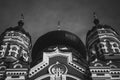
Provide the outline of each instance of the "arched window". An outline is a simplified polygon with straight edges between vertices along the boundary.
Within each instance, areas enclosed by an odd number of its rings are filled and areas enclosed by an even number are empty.
[[[16,58],[18,57],[19,51],[18,53],[19,47],[18,45],[10,45],[10,48],[8,56],[12,56]]]
[[[22,54],[23,60],[27,62],[29,58],[27,51],[23,50],[22,49]]]

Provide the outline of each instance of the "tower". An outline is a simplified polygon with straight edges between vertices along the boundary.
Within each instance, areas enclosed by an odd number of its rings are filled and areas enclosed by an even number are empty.
[[[6,76],[1,77],[1,79],[6,80],[25,80],[27,78],[29,69],[30,69],[31,55],[31,38],[29,34],[23,29],[24,21],[23,23],[23,18],[22,19],[18,22],[18,26],[14,27],[11,27],[7,29],[1,34],[0,41],[1,41],[0,44],[0,63],[1,61],[0,68],[1,66],[3,70],[4,68],[4,75]],[[22,16],[23,17],[23,14]]]
[[[95,26],[90,30],[88,31],[86,39],[87,52],[88,56],[88,60],[90,64],[90,69],[92,74],[93,80],[120,80],[120,63],[119,65],[120,61],[120,37],[119,35],[111,26],[105,25],[100,24],[98,19],[94,13],[94,19],[95,17],[94,22]]]

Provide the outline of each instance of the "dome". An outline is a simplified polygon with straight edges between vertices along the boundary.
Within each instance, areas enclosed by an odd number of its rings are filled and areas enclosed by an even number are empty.
[[[78,50],[78,52],[82,57],[86,58],[86,54],[84,53],[86,53],[84,44],[82,42],[79,38],[79,37],[72,33],[67,31],[59,30],[55,30],[57,31],[52,31],[45,34],[39,38],[37,40],[33,47],[32,54],[32,59],[34,63],[34,60],[38,58],[39,57],[37,56],[42,57],[40,52],[44,50],[44,49],[49,47],[50,46],[61,45],[68,46],[76,50],[77,52]]]

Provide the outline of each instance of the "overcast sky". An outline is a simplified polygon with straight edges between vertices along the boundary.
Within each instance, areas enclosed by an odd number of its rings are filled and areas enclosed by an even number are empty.
[[[76,34],[76,35],[80,37],[83,42],[85,42],[85,37],[88,30],[91,29],[94,24],[93,23],[93,12],[95,11],[102,24],[107,24],[111,26],[115,29],[120,33],[120,0],[0,0],[0,33],[1,33],[7,28],[11,26],[16,26],[17,24],[17,22],[20,18],[21,13],[23,13],[25,17],[25,21],[24,19],[25,24],[24,26],[25,30],[29,32],[32,37],[32,42],[34,43],[37,39],[37,38],[46,33],[57,29],[57,23],[59,19],[61,22],[61,29],[69,31]]]

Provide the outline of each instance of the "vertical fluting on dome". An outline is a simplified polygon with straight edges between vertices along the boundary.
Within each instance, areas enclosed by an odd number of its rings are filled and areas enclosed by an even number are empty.
[[[22,79],[25,80],[24,77],[25,76],[27,76],[27,72],[30,67],[31,57],[31,38],[29,34],[29,33],[26,32],[23,28],[24,23],[23,20],[24,18],[22,14],[21,16],[21,20],[19,20],[18,24],[19,25],[15,27],[11,27],[7,29],[1,34],[0,41],[1,41],[0,44],[0,63],[1,63],[0,65],[3,65],[3,62],[6,69],[6,78],[5,80],[15,79],[13,78],[17,76],[18,76],[17,80],[19,80],[20,77],[24,78]],[[19,75],[22,74],[21,76]],[[21,73],[22,72],[24,73]]]
[[[99,77],[99,75],[97,72],[97,70],[100,71],[105,69],[103,68],[105,68],[112,71],[111,66],[117,67],[115,68],[119,70],[120,69],[120,65],[117,64],[120,63],[120,36],[118,34],[111,26],[99,24],[99,20],[95,17],[94,22],[95,26],[90,30],[88,31],[86,39],[86,43],[88,58],[88,62],[90,63],[91,71],[94,71],[91,73],[96,75],[98,74],[98,76],[95,77]],[[108,71],[108,74],[106,72],[106,74],[103,72],[101,72],[103,75],[104,76],[103,78],[106,79],[106,78],[106,76],[105,77],[104,75],[113,75]],[[109,78],[111,80],[111,78],[113,77],[109,76],[107,78]],[[97,69],[96,68],[97,66],[99,68]],[[95,68],[96,69],[96,70],[94,73]]]

